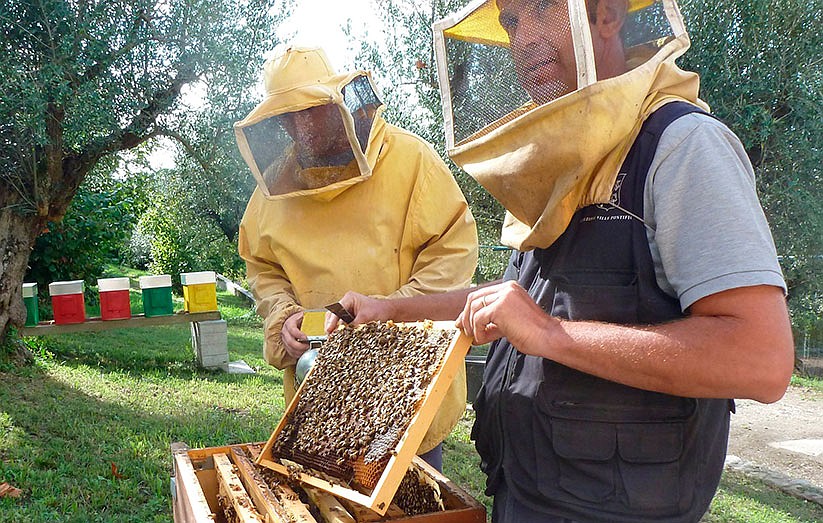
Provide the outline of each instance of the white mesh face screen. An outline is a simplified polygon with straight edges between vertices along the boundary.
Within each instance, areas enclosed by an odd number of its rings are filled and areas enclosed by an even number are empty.
[[[632,69],[641,65],[647,61],[658,52],[662,46],[681,33],[685,32],[679,12],[672,2],[660,0],[653,1],[647,0],[643,0],[629,4],[629,11],[626,16],[620,31],[620,36],[625,54],[627,68]]]
[[[465,42],[458,40],[449,40],[447,46],[447,51],[449,58],[449,73],[454,124],[455,141],[460,142],[476,133],[491,123],[506,116],[519,106],[529,101],[529,95],[518,82],[508,49]]]
[[[471,18],[470,31],[457,30],[451,34],[446,30],[445,50],[454,124],[455,142],[462,142],[493,122],[506,118],[515,110],[532,102],[544,103],[576,89],[576,68],[566,0],[501,0],[480,7],[487,12]]]
[[[266,196],[285,194],[301,190],[318,188],[352,176],[356,170],[355,155],[362,156],[367,147],[373,123],[380,101],[366,76],[358,76],[342,88],[343,107],[333,104],[319,105],[298,111],[274,115],[242,129],[253,161],[261,175],[257,184]],[[352,116],[354,137],[350,141],[341,109]],[[352,142],[356,143],[357,151],[352,149]]]
[[[343,93],[344,103],[354,120],[355,131],[361,151],[365,153],[371,129],[377,109],[382,103],[375,92],[371,83],[366,76],[358,76],[343,88]]]
[[[281,116],[281,123],[294,142],[295,153],[300,168],[323,167],[337,165],[343,165],[353,160],[353,154],[347,138],[344,124],[337,106],[329,104],[314,107],[293,113],[288,113]]]
[[[564,0],[498,0],[497,4],[500,11],[499,22],[508,35],[510,52],[518,81],[537,105],[543,104],[577,89],[577,70],[569,16],[568,3]]]
[[[448,79],[447,121],[453,128],[452,145],[459,145],[484,134],[531,109],[548,103],[598,80],[617,76],[647,61],[674,34],[664,4],[671,4],[671,0],[492,0],[485,2],[475,2],[460,19],[445,19],[434,26],[442,32],[442,48],[438,50],[438,59],[442,62],[440,70]]]
[[[285,149],[294,143],[281,124],[280,118],[276,116],[268,118],[241,129],[248,144],[252,157],[251,161],[255,164],[259,173],[271,172],[274,165],[283,159]],[[260,188],[266,195],[270,194],[267,186],[256,176]]]

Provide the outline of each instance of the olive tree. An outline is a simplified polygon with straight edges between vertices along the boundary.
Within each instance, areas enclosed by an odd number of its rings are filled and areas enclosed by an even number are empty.
[[[171,2],[163,0],[5,0],[0,17],[0,165],[0,334],[4,340],[10,326],[23,324],[24,316],[20,288],[33,242],[48,222],[60,221],[83,179],[107,156],[137,147],[161,135],[175,137],[185,119],[181,98],[183,87],[194,82],[226,83],[242,90],[258,72],[261,51],[273,46],[272,32],[287,11],[282,2],[258,0],[182,0]]]
[[[761,200],[770,223],[789,289],[789,302],[795,326],[805,329],[823,316],[823,164],[823,75],[821,65],[823,49],[823,2],[819,0],[786,0],[779,2],[764,0],[684,0],[683,9],[693,46],[680,61],[684,68],[696,71],[701,75],[701,95],[710,105],[714,113],[740,137],[754,166]]]

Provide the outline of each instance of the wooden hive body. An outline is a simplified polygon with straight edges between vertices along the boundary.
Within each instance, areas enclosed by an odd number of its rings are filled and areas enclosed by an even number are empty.
[[[173,444],[173,511],[175,523],[229,522],[221,505],[232,507],[231,522],[250,523],[365,523],[380,522],[405,523],[486,523],[485,508],[468,494],[416,456],[413,460],[413,467],[438,485],[445,510],[412,516],[403,514],[393,503],[386,515],[380,515],[366,508],[335,497],[321,490],[307,487],[306,492],[313,507],[312,512],[286,483],[271,488],[268,482],[263,480],[259,470],[252,462],[262,449],[264,443],[250,443],[191,450],[183,444]],[[312,515],[319,511],[320,516]]]

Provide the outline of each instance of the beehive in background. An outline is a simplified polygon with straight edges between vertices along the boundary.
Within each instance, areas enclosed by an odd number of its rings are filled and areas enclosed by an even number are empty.
[[[23,283],[22,290],[23,298],[27,313],[25,326],[36,326],[39,321],[38,292],[37,283]]]
[[[49,292],[51,299],[54,321],[57,324],[65,324],[82,323],[86,320],[84,297],[84,284],[83,280],[73,280],[69,281],[63,281],[53,282],[49,284]]]
[[[139,279],[139,285],[141,289],[144,313],[145,317],[161,316],[174,314],[171,287],[171,276],[166,274],[161,275],[141,276]]]
[[[106,320],[125,319],[131,317],[130,300],[129,293],[130,283],[128,277],[117,277],[113,278],[101,278],[97,280],[100,304],[101,319]]]
[[[184,310],[188,312],[208,312],[217,310],[216,283],[216,275],[214,271],[203,271],[197,272],[181,273],[180,277],[183,288],[184,300]]]

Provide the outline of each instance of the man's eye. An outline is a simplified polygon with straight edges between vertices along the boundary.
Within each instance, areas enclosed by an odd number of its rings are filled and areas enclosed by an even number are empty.
[[[546,10],[556,5],[558,1],[554,0],[538,0],[536,3],[536,9],[538,14],[542,14]]]
[[[517,23],[518,21],[516,17],[512,15],[501,13],[499,20],[501,25],[506,32],[511,36],[517,28]]]

